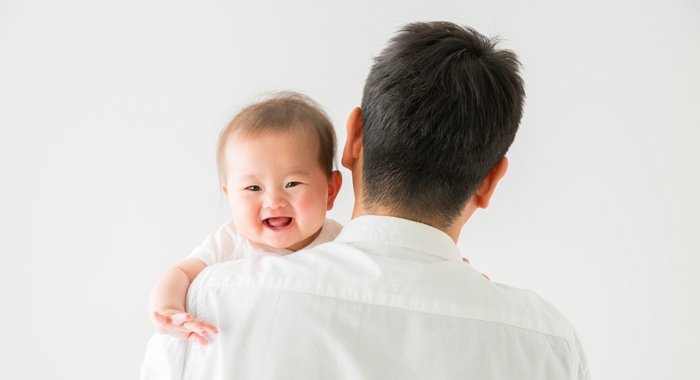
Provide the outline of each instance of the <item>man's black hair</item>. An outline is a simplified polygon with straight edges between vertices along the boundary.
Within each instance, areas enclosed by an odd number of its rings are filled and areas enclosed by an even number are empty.
[[[485,37],[472,28],[459,26],[448,22],[409,23],[398,32],[375,60],[364,87],[362,103],[363,143],[363,201],[367,209],[388,208],[406,218],[441,228],[449,227],[460,214],[466,203],[489,173],[505,154],[513,141],[522,115],[525,95],[523,81],[519,73],[520,64],[514,52],[496,48],[497,40]]]

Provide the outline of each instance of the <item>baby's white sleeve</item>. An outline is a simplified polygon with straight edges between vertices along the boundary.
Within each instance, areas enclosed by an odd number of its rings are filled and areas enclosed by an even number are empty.
[[[229,261],[234,258],[234,252],[238,243],[239,238],[237,230],[233,221],[229,221],[216,231],[209,234],[201,245],[195,248],[187,258],[197,258],[201,260],[208,266]]]

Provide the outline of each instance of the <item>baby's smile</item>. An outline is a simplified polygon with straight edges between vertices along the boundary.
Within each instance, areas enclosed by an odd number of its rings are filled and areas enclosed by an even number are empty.
[[[273,230],[278,231],[283,230],[287,227],[292,225],[293,218],[289,217],[272,217],[263,220],[263,224],[267,227]]]

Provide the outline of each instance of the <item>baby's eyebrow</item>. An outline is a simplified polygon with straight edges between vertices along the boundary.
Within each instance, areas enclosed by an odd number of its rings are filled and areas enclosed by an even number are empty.
[[[292,175],[290,176],[297,175],[307,175],[309,174],[308,171],[307,171],[303,169],[298,169],[287,173],[287,175]]]
[[[257,178],[257,176],[253,175],[243,175],[235,178],[239,179],[237,180],[243,181],[247,181],[256,180]]]
[[[310,172],[304,169],[297,169],[286,172],[285,176],[308,176]],[[242,181],[253,181],[258,179],[258,176],[253,174],[249,174],[245,175],[242,175],[236,178],[239,180]]]

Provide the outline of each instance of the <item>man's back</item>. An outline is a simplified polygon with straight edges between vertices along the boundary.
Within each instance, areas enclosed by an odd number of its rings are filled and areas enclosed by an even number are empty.
[[[187,305],[192,316],[210,321],[220,329],[206,348],[160,335],[150,342],[142,378],[163,378],[163,373],[172,371],[175,378],[193,379],[303,379],[375,379],[408,378],[541,379],[588,378],[588,367],[573,327],[554,307],[531,292],[489,282],[469,265],[463,262],[454,242],[444,233],[426,225],[391,217],[365,216],[352,220],[334,242],[285,257],[264,257],[212,266],[200,275],[190,289]]]

